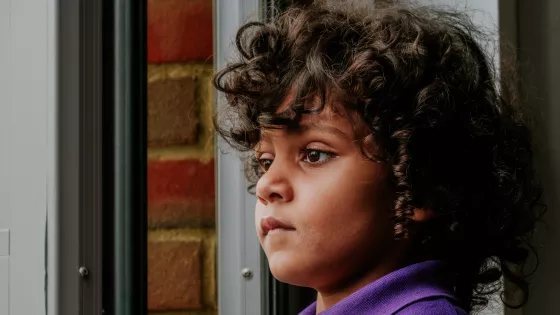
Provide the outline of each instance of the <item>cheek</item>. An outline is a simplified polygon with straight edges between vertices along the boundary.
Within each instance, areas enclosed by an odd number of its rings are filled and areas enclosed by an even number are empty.
[[[392,222],[391,218],[392,200],[392,194],[383,181],[379,180],[378,175],[375,171],[369,170],[368,174],[360,176],[370,180],[352,178],[348,180],[347,176],[331,176],[329,180],[324,179],[324,185],[319,189],[314,186],[302,187],[302,191],[313,190],[315,192],[306,194],[307,198],[301,202],[305,205],[300,216],[303,224],[304,239],[309,247],[310,252],[323,252],[327,254],[331,252],[352,251],[360,247],[387,242],[392,238]]]
[[[329,200],[331,202],[319,203],[307,209],[317,211],[311,212],[306,212],[302,230],[304,233],[303,238],[311,244],[307,244],[313,247],[313,251],[330,252],[336,253],[342,251],[353,251],[356,247],[363,246],[379,237],[379,234],[385,234],[383,227],[387,225],[387,216],[377,213],[375,207],[370,204],[363,203],[360,199],[348,199],[344,200]]]

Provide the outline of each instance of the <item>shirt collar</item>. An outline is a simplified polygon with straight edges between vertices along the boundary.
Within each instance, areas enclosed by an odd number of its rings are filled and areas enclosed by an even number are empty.
[[[426,262],[417,263],[395,271],[384,276],[360,289],[331,307],[320,313],[320,315],[351,314],[365,313],[370,314],[391,314],[416,301],[430,297],[438,297],[447,298],[457,302],[453,292],[453,289],[446,280],[445,267],[443,261],[424,261]],[[316,301],[298,314],[301,315],[316,315]]]

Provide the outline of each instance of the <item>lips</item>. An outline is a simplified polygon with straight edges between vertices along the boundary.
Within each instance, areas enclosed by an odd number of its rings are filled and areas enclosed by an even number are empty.
[[[264,235],[267,235],[270,231],[277,230],[283,230],[288,231],[295,230],[295,228],[294,228],[288,224],[276,218],[270,216],[266,216],[261,219],[261,228],[263,232]]]

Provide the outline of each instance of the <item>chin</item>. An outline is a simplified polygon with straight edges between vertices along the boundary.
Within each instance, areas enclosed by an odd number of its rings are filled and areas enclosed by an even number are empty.
[[[267,254],[268,262],[270,270],[273,276],[279,281],[293,285],[306,287],[309,286],[308,280],[311,271],[305,268],[306,264],[293,258],[293,256],[286,253],[278,252],[272,254]]]

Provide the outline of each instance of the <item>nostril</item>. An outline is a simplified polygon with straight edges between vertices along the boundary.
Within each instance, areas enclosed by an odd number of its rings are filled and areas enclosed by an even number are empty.
[[[278,193],[271,193],[268,199],[268,200],[272,201],[276,200],[280,200],[283,199],[282,195]]]

